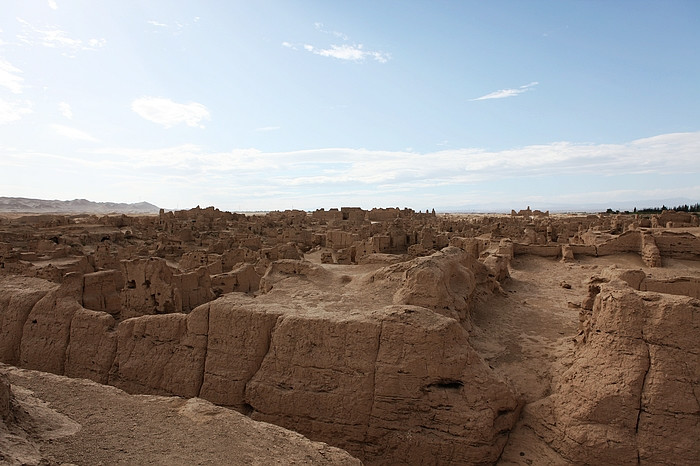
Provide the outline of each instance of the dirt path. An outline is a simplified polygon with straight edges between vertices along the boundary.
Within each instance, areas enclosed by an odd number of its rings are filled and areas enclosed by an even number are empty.
[[[549,395],[558,377],[570,363],[574,348],[572,339],[578,333],[579,309],[575,307],[587,296],[588,289],[586,280],[595,273],[598,266],[579,262],[568,264],[552,259],[533,256],[519,256],[511,262],[511,277],[503,285],[504,294],[495,294],[491,299],[478,305],[472,313],[473,328],[470,339],[473,346],[496,372],[509,382],[525,403],[530,403]],[[567,463],[524,426],[520,422],[512,432],[499,464],[562,464]]]

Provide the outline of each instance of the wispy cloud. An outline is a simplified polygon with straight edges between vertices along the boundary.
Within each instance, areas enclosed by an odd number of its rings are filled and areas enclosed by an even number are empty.
[[[147,23],[157,27],[166,28],[168,27],[168,25],[164,23],[159,22],[154,20],[148,20]]]
[[[100,154],[111,154],[133,166],[171,168],[183,169],[192,174],[208,174],[245,173],[252,179],[268,180],[271,186],[311,186],[326,185],[330,188],[338,184],[393,186],[421,183],[426,186],[451,185],[513,178],[604,173],[608,176],[658,173],[667,174],[688,173],[688,167],[694,167],[700,148],[700,132],[668,134],[637,140],[624,144],[576,144],[568,142],[558,142],[500,151],[486,151],[479,149],[452,149],[426,153],[402,151],[376,151],[364,149],[332,148],[283,152],[264,152],[254,149],[238,149],[228,152],[207,152],[195,144],[154,150],[116,148],[100,150]]]
[[[54,27],[39,28],[34,26],[27,21],[17,17],[17,21],[22,25],[22,32],[16,36],[21,44],[32,46],[38,45],[50,48],[62,49],[64,55],[73,58],[80,51],[94,51],[106,46],[106,39],[102,38],[92,38],[85,40],[70,37],[67,32]]]
[[[99,142],[99,140],[88,133],[84,131],[71,127],[63,125],[57,124],[51,124],[50,127],[54,133],[62,137],[69,139],[81,141],[92,142]]]
[[[19,120],[25,115],[32,113],[32,107],[30,102],[11,102],[0,98],[0,124],[5,124]]]
[[[280,129],[280,126],[268,126],[264,127],[256,128],[256,131],[260,132],[264,132],[275,131]]]
[[[349,37],[345,34],[341,32],[338,31],[328,30],[325,29],[323,23],[319,22],[315,22],[314,25],[316,30],[323,33],[333,35],[333,36],[342,40],[347,41],[349,40]]]
[[[147,23],[154,27],[154,32],[165,32],[167,31],[175,35],[179,35],[187,28],[191,25],[191,23],[185,22],[176,21],[168,22],[164,22],[156,20],[148,20]],[[196,23],[199,21],[199,17],[195,17],[191,22]]]
[[[365,49],[363,44],[359,43],[347,44],[330,44],[326,46],[318,46],[306,43],[300,44],[292,43],[288,41],[284,41],[281,45],[294,50],[298,50],[302,49],[313,54],[321,56],[335,58],[341,60],[355,62],[362,62],[368,59],[382,63],[386,63],[391,57],[389,53],[381,51]],[[322,23],[318,22],[314,24],[316,30],[322,33],[331,35],[343,41],[349,41],[349,37],[342,32],[325,29]]]
[[[318,48],[305,43],[304,48],[305,50],[320,56],[330,57],[342,60],[361,62],[368,58],[373,59],[381,63],[386,63],[390,57],[389,55],[383,52],[367,50],[364,50],[362,44],[356,44],[350,45],[346,44],[340,45],[330,45],[330,48]]]
[[[55,0],[48,0],[48,4],[51,9],[56,10],[58,9],[58,6]]]
[[[22,92],[23,87],[22,83],[24,79],[20,74],[22,71],[14,66],[10,63],[4,60],[0,59],[0,86],[7,88],[14,94],[18,94]]]
[[[167,128],[183,123],[191,127],[205,128],[201,121],[210,119],[210,114],[207,108],[200,103],[192,102],[185,104],[177,103],[167,98],[151,97],[143,97],[133,101],[131,105],[132,110],[140,116],[145,119],[163,126]]]
[[[469,99],[472,101],[476,101],[494,99],[498,99],[516,96],[530,90],[534,87],[540,83],[537,82],[531,82],[529,84],[515,88],[498,90],[477,98]]]
[[[70,104],[69,104],[65,102],[61,102],[58,104],[59,110],[64,117],[68,119],[72,119],[73,115],[72,110]]]

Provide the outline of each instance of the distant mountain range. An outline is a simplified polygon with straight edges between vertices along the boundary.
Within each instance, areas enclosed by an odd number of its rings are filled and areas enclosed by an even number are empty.
[[[48,200],[12,197],[0,197],[0,212],[9,213],[28,213],[45,214],[49,213],[72,214],[82,213],[91,214],[108,214],[112,213],[123,214],[149,214],[158,213],[160,208],[147,202],[131,203],[95,202],[84,199],[78,199],[66,201],[56,200]]]

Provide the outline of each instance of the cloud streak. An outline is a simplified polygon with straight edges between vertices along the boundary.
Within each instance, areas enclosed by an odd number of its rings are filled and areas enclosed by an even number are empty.
[[[71,37],[64,31],[54,27],[39,28],[34,26],[24,19],[17,18],[17,20],[22,26],[22,32],[16,36],[20,43],[29,46],[41,46],[64,50],[64,55],[73,58],[80,51],[95,51],[102,48],[106,45],[106,39],[102,38],[93,38],[86,40],[79,39]]]
[[[166,128],[170,128],[183,123],[191,127],[205,128],[201,121],[210,119],[210,114],[207,108],[200,103],[192,102],[185,104],[177,103],[167,98],[153,97],[143,97],[134,100],[131,105],[132,110],[144,119],[160,125]]]
[[[30,102],[11,102],[0,98],[0,124],[7,124],[21,119],[25,115],[31,114],[33,110]]]
[[[529,84],[515,88],[498,90],[477,98],[471,99],[469,101],[478,101],[483,100],[498,99],[516,96],[533,89],[536,85],[540,84],[537,82],[531,82]]]
[[[367,50],[364,50],[362,44],[356,44],[350,45],[346,44],[340,45],[332,45],[328,48],[318,48],[308,44],[304,44],[304,50],[320,56],[336,58],[337,59],[356,62],[361,62],[367,59],[372,59],[378,62],[385,63],[389,60],[390,56],[383,52]]]
[[[72,110],[70,104],[69,104],[65,102],[61,102],[58,104],[59,110],[64,117],[68,119],[72,119],[73,115]]]
[[[50,127],[54,133],[62,137],[73,140],[89,142],[99,142],[99,140],[88,133],[84,131],[71,127],[63,125],[57,124],[51,124]]]
[[[435,207],[480,202],[489,204],[496,201],[508,205],[527,200],[552,199],[547,189],[539,189],[553,179],[567,177],[569,202],[590,202],[591,183],[604,177],[627,176],[685,176],[698,174],[697,155],[700,151],[700,132],[665,134],[618,144],[579,144],[568,142],[534,145],[502,151],[488,151],[471,148],[444,150],[426,153],[342,148],[332,148],[278,152],[265,152],[255,149],[237,149],[215,153],[195,144],[146,149],[135,147],[109,147],[85,148],[67,155],[36,153],[14,155],[11,149],[1,148],[10,166],[22,164],[32,170],[38,167],[48,171],[68,166],[77,173],[87,173],[97,184],[118,183],[137,186],[140,197],[167,207],[174,207],[174,198],[183,207],[196,204],[213,205],[225,209],[265,210],[291,208],[313,208],[338,205],[387,206]],[[506,199],[502,189],[511,182],[527,187],[516,199]],[[53,125],[53,130],[78,139],[82,136],[75,128]],[[700,183],[687,182],[677,186],[678,192],[700,192]],[[634,192],[627,187],[613,185],[606,192]],[[662,188],[655,186],[647,189],[639,188],[638,193]],[[86,142],[95,139],[87,134]]]
[[[284,40],[281,45],[294,50],[298,50],[302,49],[316,55],[333,58],[341,60],[359,63],[368,60],[373,60],[381,63],[385,63],[392,57],[388,53],[381,51],[365,49],[363,44],[359,43],[347,44],[331,44],[327,46],[318,46],[306,43],[302,44],[295,44]],[[345,42],[349,41],[349,37],[342,32],[325,29],[322,23],[318,22],[314,24],[316,30],[322,33],[331,35]]]
[[[24,78],[19,74],[23,72],[10,63],[4,60],[0,59],[0,86],[5,87],[13,93],[16,94],[20,94],[23,89],[23,84]]]

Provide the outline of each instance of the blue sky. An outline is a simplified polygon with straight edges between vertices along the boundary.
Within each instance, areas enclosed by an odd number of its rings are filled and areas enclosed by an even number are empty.
[[[148,201],[168,209],[211,205],[228,210],[314,209],[344,206],[434,208],[520,208],[554,204],[592,204],[681,197],[700,201],[700,2],[694,1],[281,1],[179,1],[3,0],[0,14],[0,196],[127,202]]]

